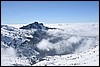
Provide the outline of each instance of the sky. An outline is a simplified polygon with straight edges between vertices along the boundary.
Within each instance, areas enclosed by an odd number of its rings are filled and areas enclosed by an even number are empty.
[[[1,24],[24,24],[36,21],[41,22],[48,24],[53,23],[90,23],[94,22],[99,23],[99,1],[1,1]]]

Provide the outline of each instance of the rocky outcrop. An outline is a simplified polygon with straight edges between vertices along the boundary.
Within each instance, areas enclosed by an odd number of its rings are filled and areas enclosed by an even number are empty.
[[[19,28],[22,29],[29,29],[27,30],[34,29],[41,29],[45,30],[52,29],[57,29],[55,28],[50,28],[43,25],[43,23],[33,22],[35,23],[32,23],[28,25],[21,27]]]

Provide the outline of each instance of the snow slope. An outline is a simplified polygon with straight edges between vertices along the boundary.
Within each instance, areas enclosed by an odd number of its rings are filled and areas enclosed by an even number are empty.
[[[97,45],[97,47],[90,49],[87,50],[80,53],[70,54],[58,56],[57,55],[55,56],[48,56],[44,58],[45,60],[35,64],[32,66],[99,66],[99,48]]]
[[[40,30],[34,29],[28,30],[20,29],[18,28],[23,26],[24,25],[16,24],[18,25],[14,25],[2,26],[1,29],[1,65],[4,66],[32,66],[69,66],[99,66],[99,24],[93,23],[77,23],[73,24],[70,23],[66,24],[45,24],[43,25],[52,28],[56,28],[58,29]],[[11,27],[12,26],[14,27]]]

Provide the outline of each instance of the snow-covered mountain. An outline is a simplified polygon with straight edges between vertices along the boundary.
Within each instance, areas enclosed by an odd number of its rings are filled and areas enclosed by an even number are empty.
[[[95,23],[85,23],[67,24],[44,24],[35,22],[35,23],[30,24],[22,27],[21,25],[18,29],[16,26],[12,25],[1,25],[1,65],[3,66],[7,65],[5,66],[39,66],[37,65],[42,66],[60,66],[58,65],[65,66],[70,66],[77,65],[75,66],[87,65],[92,66],[90,65],[98,66],[99,64],[99,25]]]

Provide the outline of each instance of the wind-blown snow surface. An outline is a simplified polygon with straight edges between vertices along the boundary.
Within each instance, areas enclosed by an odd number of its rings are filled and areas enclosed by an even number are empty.
[[[68,23],[70,24],[46,24],[43,26],[54,27],[59,29],[45,30],[35,30],[37,29],[26,30],[18,29],[19,25],[18,26],[18,27],[14,25],[10,25],[1,27],[1,65],[3,66],[7,65],[6,66],[42,66],[83,66],[81,65],[88,66],[99,66],[99,24],[91,23],[80,23],[72,24]],[[36,62],[33,62],[32,59],[35,55],[36,58],[35,59]],[[8,27],[10,26],[15,26],[13,27]],[[13,28],[16,27],[18,28]],[[31,57],[31,62],[30,60]]]

